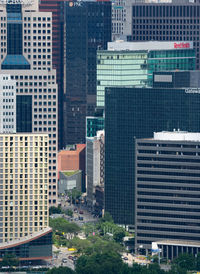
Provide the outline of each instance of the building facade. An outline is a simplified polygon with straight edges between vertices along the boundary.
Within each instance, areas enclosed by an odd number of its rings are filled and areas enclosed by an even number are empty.
[[[64,18],[63,11],[63,0],[51,0],[49,1],[41,0],[39,4],[39,10],[42,12],[51,12],[52,14],[52,66],[56,71],[56,81],[58,85],[58,146],[61,150],[63,147],[63,139],[62,141],[63,131],[62,133],[63,127],[62,123],[63,119],[63,67],[64,45],[64,31],[63,16]]]
[[[97,186],[102,187],[104,186],[104,131],[98,131],[96,136],[94,137],[88,137],[86,140],[86,163],[87,185],[87,205],[93,209],[95,208],[96,199],[95,198],[95,189]]]
[[[48,205],[49,171],[48,167],[49,157],[49,139],[47,134],[0,134],[0,152],[1,156],[0,161],[0,220],[0,243],[3,243],[31,235],[33,233],[41,231],[48,227]]]
[[[104,128],[104,117],[92,117],[88,116],[90,117],[86,117],[86,137],[95,137],[97,135],[97,131],[103,130]]]
[[[192,241],[194,245],[200,242],[199,231],[200,224],[199,220],[200,210],[200,205],[199,201],[200,193],[199,183],[200,147],[200,133],[194,133],[184,132],[178,131],[172,132],[162,132],[154,133],[154,138],[150,139],[137,139],[135,147],[135,171],[136,216],[135,237],[136,235],[135,248],[138,249],[141,244],[146,251],[146,253],[151,252],[152,242],[165,241],[180,247],[173,248],[167,247],[172,252],[167,252],[167,249],[163,249],[163,256],[170,258],[177,257],[182,251],[184,245],[187,241],[190,246]]]
[[[86,145],[84,144],[76,144],[78,145],[69,146],[65,149],[67,150],[60,151],[58,154],[58,172],[65,171],[69,170],[68,171],[73,170],[74,171],[81,170],[82,172],[82,184],[81,191],[84,192],[85,192],[85,177],[86,169],[85,165],[86,159]]]
[[[200,46],[199,42],[200,20],[199,18],[200,14],[200,0],[189,1],[191,0],[174,0],[172,1],[155,1],[150,1],[145,3],[136,1],[136,3],[132,5],[132,35],[127,37],[129,41],[182,41],[193,41],[197,59],[196,65],[196,69],[200,69]]]
[[[93,116],[95,111],[96,103],[96,53],[97,49],[107,49],[107,42],[111,41],[111,1],[93,1],[69,2],[65,2],[65,17],[64,21],[66,29],[65,30],[65,40],[66,54],[64,58],[65,62],[65,73],[64,77],[65,81],[64,88],[64,131],[65,145],[80,143],[85,143],[85,138],[86,134],[85,123],[86,116]]]
[[[43,12],[38,12],[38,2],[36,1],[26,5],[13,3],[0,6],[0,12],[1,30],[3,34],[0,37],[1,50],[0,59],[0,75],[7,75],[12,80],[16,82],[16,111],[17,115],[16,128],[16,132],[44,133],[49,135],[49,199],[50,205],[56,205],[57,201],[57,167],[56,163],[57,153],[57,95],[56,72],[52,67],[52,20],[51,13]]]
[[[195,51],[193,48],[193,42],[139,42],[135,43],[129,42],[119,41],[108,43],[108,50],[100,51],[102,50],[97,51],[97,108],[104,108],[105,92],[105,88],[117,86],[122,87],[151,87],[153,84],[153,72],[161,71],[194,70],[196,65]],[[185,48],[177,47],[182,44]]]
[[[61,171],[59,177],[58,189],[58,193],[61,195],[66,195],[66,193],[71,191],[74,189],[75,189],[81,192],[82,188],[82,171],[80,170],[72,170],[74,171],[67,170],[69,171],[65,170],[67,171]],[[68,195],[69,196],[70,196],[69,192]]]
[[[0,126],[0,132],[3,133],[15,133],[16,131],[16,81],[12,80],[11,81],[10,75],[0,75]]]
[[[112,41],[119,39],[124,38],[131,35],[131,31],[132,13],[132,4],[136,3],[135,2],[135,0],[112,0]]]
[[[134,224],[135,218],[135,178],[134,138],[147,138],[152,136],[152,132],[166,130],[172,131],[175,127],[195,132],[199,132],[199,106],[200,102],[199,89],[169,88],[109,88],[106,90],[105,111],[105,201],[105,211],[110,212],[116,223],[129,225]]]

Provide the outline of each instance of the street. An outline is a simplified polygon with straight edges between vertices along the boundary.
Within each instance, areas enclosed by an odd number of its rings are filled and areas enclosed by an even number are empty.
[[[73,260],[69,259],[68,257],[69,255],[73,255],[74,252],[73,251],[69,251],[67,247],[63,247],[57,248],[54,246],[53,247],[53,258],[50,263],[52,269],[52,267],[66,266],[74,270],[75,267],[74,264]],[[67,262],[63,262],[63,259],[67,260],[65,261]]]

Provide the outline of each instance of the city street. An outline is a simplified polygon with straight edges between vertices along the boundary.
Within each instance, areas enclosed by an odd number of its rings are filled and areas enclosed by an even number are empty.
[[[75,267],[74,264],[73,260],[69,259],[68,257],[69,255],[73,256],[74,251],[69,251],[68,248],[64,247],[56,248],[54,245],[53,247],[53,258],[49,263],[51,268],[53,267],[66,266],[74,270]],[[63,259],[67,260],[65,261],[67,262],[63,262]]]
[[[76,223],[80,226],[81,226],[85,223],[89,223],[87,222],[93,223],[98,221],[98,218],[93,216],[88,210],[87,206],[83,204],[74,204],[76,205],[71,204],[68,202],[66,200],[63,196],[60,200],[61,207],[65,210],[67,209],[71,209],[73,212],[73,217],[70,217],[66,215],[66,219],[70,221],[72,221]],[[83,220],[79,220],[79,217],[83,217]],[[84,212],[82,213],[84,214],[79,214],[80,211]],[[77,209],[77,211],[74,211],[74,209]]]

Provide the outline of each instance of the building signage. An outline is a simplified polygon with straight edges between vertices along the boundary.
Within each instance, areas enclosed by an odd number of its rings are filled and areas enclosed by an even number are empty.
[[[80,6],[78,7],[82,6],[82,3],[80,1],[80,0],[76,2],[71,2],[73,1],[69,2],[69,7],[75,7]]]
[[[186,90],[185,88],[185,93],[191,93],[196,94],[194,93],[199,94],[200,94],[200,88],[187,88]]]
[[[174,43],[174,48],[178,49],[178,48],[182,49],[186,48],[190,48],[190,43],[186,42],[188,43],[180,42],[182,43]]]

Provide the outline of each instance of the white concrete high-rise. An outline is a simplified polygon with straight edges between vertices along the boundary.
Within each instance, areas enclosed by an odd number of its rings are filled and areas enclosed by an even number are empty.
[[[15,133],[16,131],[16,82],[15,80],[11,80],[10,75],[0,75],[0,133]]]
[[[86,140],[86,160],[87,188],[87,202],[89,207],[93,208],[95,204],[95,188],[96,186],[100,186],[100,187],[104,186],[104,130],[100,131],[97,131],[97,136],[93,137],[87,137]]]

